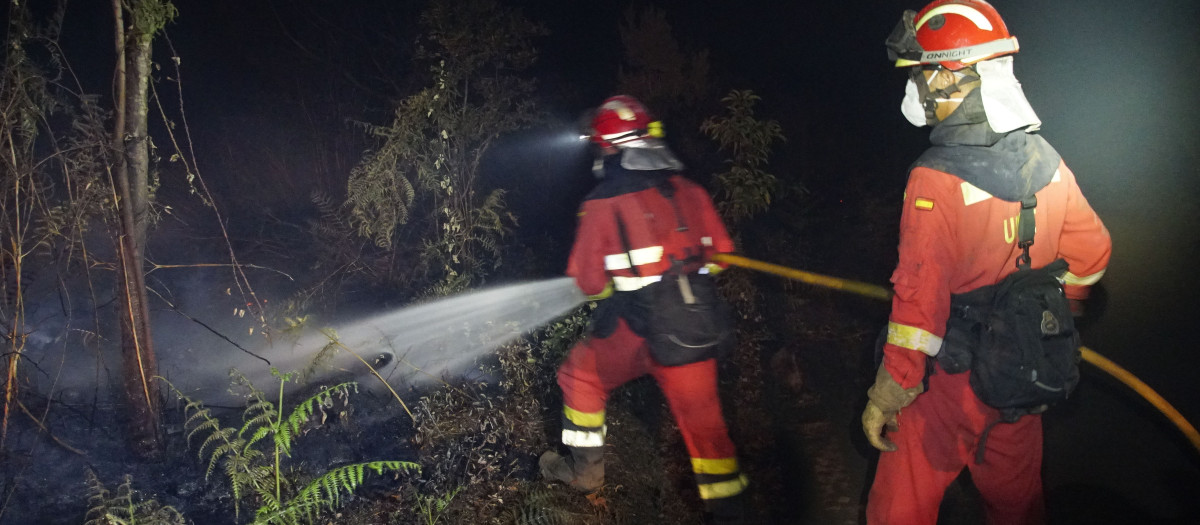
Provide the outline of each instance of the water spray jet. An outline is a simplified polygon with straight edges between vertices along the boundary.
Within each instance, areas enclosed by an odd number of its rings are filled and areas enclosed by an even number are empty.
[[[326,353],[329,360],[317,376],[332,374],[377,375],[380,381],[363,381],[364,388],[385,385],[394,392],[397,387],[413,387],[467,373],[479,358],[499,347],[555,320],[581,305],[587,299],[568,276],[474,291],[403,307],[344,324],[303,334],[291,345],[278,345],[259,352],[266,357],[280,370],[301,370],[310,367],[319,354]],[[242,358],[240,363],[224,363],[229,367],[237,367],[254,380],[270,372],[259,363]]]

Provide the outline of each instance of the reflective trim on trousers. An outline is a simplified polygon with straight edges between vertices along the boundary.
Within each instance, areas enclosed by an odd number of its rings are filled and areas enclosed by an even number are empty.
[[[605,421],[605,411],[593,412],[583,412],[564,406],[563,411],[565,419],[580,427],[588,427],[599,428],[603,426]]]
[[[743,474],[734,479],[711,483],[705,483],[697,485],[701,499],[708,500],[725,498],[739,495],[745,490],[749,483],[748,477]]]
[[[723,458],[717,459],[691,458],[692,467],[695,474],[707,474],[712,475],[731,474],[739,472],[737,458]]]
[[[580,447],[584,448],[595,447],[600,447],[604,445],[605,428],[598,431],[592,430],[581,430],[563,429],[562,434],[562,440],[563,444],[569,447]]]

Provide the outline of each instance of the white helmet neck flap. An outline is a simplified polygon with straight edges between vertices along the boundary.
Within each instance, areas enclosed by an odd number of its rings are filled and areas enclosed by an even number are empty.
[[[1042,123],[1033,110],[1013,72],[1013,61],[1010,55],[974,63],[976,71],[980,78],[980,90],[985,113],[990,127],[997,133],[1005,133],[1019,129],[1029,132],[1037,131]],[[926,108],[922,99],[921,91],[911,77],[906,84],[905,96],[901,104],[901,112],[912,125],[920,127],[928,125]]]

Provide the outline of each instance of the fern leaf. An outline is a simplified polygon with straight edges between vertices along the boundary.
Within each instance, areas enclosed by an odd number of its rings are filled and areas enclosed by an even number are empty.
[[[92,470],[88,469],[86,473],[89,496],[89,507],[85,516],[85,525],[120,525],[140,523],[166,525],[182,525],[187,522],[182,515],[171,506],[163,506],[153,499],[145,499],[132,488],[132,477],[127,474],[117,488],[115,493],[111,493],[100,481]]]
[[[215,433],[221,430],[220,422],[214,418],[208,417],[206,408],[203,417],[200,412],[193,418],[185,422],[185,427],[192,427],[187,436],[187,441],[189,446],[191,446],[191,442],[194,436],[203,432]],[[203,457],[203,448],[199,452]],[[198,419],[199,423],[194,422]]]
[[[307,516],[310,521],[313,515],[323,509],[332,511],[340,505],[343,496],[351,493],[359,487],[364,479],[366,470],[370,470],[378,474],[386,472],[407,472],[419,470],[419,465],[411,462],[397,461],[376,461],[372,462],[347,465],[333,469],[311,482],[297,493],[287,504],[275,511],[259,515],[255,522],[264,524],[293,523],[299,516]]]
[[[271,434],[274,429],[272,426],[260,426],[255,432],[246,442],[246,446],[247,448],[252,446],[267,436]]]
[[[318,404],[325,404],[335,396],[344,396],[352,392],[357,392],[357,382],[345,382],[325,388],[298,404],[287,418],[282,426],[290,428],[293,434],[298,433],[301,425],[309,420]]]
[[[206,441],[204,447],[211,443],[215,445],[210,457],[205,476],[207,479],[223,457],[239,457],[241,440],[228,441],[228,436],[223,436],[219,432],[211,435]],[[231,432],[233,429],[223,429],[223,432]],[[203,459],[203,453],[199,454]]]
[[[262,426],[270,426],[278,415],[278,412],[274,404],[264,399],[258,398],[249,404],[243,412],[243,425],[239,431],[239,435],[243,435],[252,428]]]

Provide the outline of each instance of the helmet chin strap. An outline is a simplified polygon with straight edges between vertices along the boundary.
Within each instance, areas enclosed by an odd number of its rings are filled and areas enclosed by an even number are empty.
[[[592,172],[594,176],[598,179],[603,179],[605,175],[604,159],[606,155],[603,153],[599,153],[595,156],[592,167]]]
[[[979,76],[970,69],[964,69],[959,72],[952,72],[954,82],[940,89],[931,89],[930,85],[942,68],[933,69],[934,73],[928,80],[924,77],[922,68],[912,68],[910,72],[911,78],[918,89],[918,94],[924,108],[927,125],[934,126],[940,122],[937,116],[938,103],[956,101],[959,99],[951,99],[952,95],[960,91],[965,87],[980,80]]]

